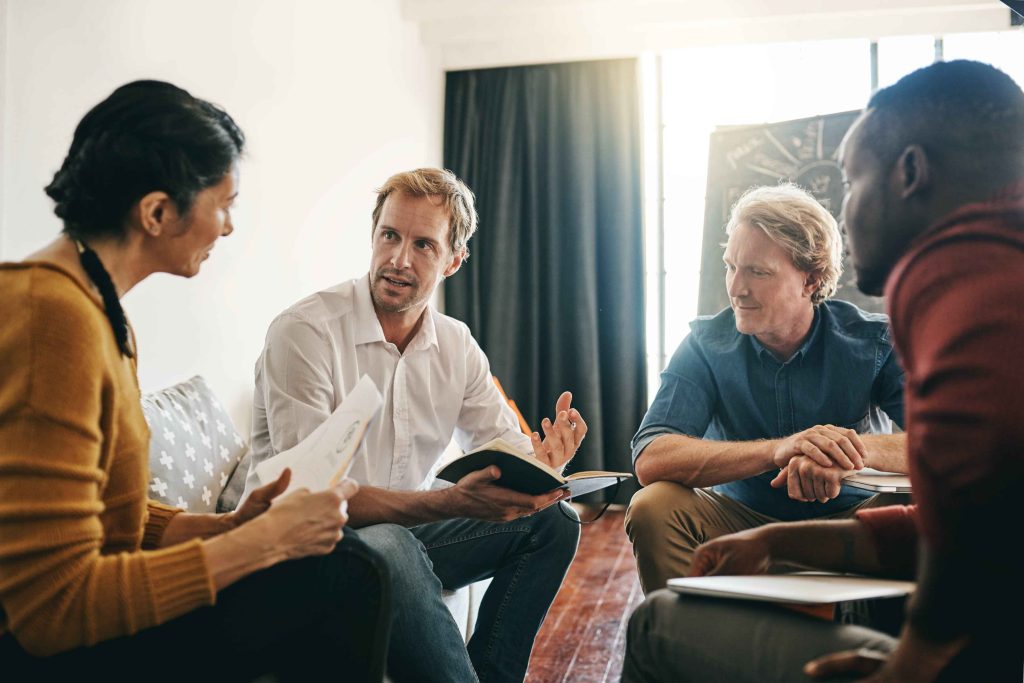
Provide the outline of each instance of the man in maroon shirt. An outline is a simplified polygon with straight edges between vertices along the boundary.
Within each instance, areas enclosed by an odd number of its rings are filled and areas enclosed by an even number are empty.
[[[843,213],[860,290],[887,294],[895,345],[905,367],[908,452],[916,506],[861,511],[854,520],[773,525],[717,539],[698,549],[691,575],[759,573],[782,561],[826,569],[892,576],[916,576],[918,583],[899,640],[859,627],[814,622],[813,618],[764,606],[653,594],[632,618],[623,680],[771,681],[800,679],[800,669],[816,678],[869,676],[871,681],[1020,681],[1024,664],[1024,638],[1018,623],[1024,609],[1024,557],[1018,524],[1024,485],[1024,292],[1024,93],[1008,76],[985,64],[962,61],[934,64],[877,93],[847,135],[842,156],[847,191]]]

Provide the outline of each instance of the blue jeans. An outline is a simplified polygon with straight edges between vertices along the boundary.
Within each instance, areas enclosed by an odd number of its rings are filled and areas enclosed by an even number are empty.
[[[394,611],[388,663],[389,675],[397,681],[494,681],[520,681],[524,680],[534,639],[576,552],[580,527],[554,506],[536,514],[502,524],[468,519],[456,519],[421,525],[409,529],[393,524],[372,525],[358,530],[359,538],[386,558],[392,578],[392,600]],[[494,577],[482,600],[476,627],[467,648],[457,625],[441,599],[441,589],[457,589],[487,577]],[[570,506],[559,504],[567,514],[576,517]]]

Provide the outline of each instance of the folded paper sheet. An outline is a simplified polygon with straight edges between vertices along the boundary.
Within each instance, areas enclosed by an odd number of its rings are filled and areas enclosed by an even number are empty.
[[[259,480],[264,485],[277,479],[286,467],[293,471],[288,491],[304,487],[311,491],[319,491],[334,485],[348,473],[367,428],[382,406],[382,396],[369,376],[363,376],[334,412],[306,438],[295,446],[259,464],[255,470]]]

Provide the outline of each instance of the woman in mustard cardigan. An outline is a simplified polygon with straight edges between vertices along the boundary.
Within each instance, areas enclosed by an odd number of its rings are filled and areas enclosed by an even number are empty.
[[[222,515],[185,513],[147,500],[149,432],[141,410],[133,336],[118,299],[154,272],[194,277],[218,239],[232,233],[231,208],[237,194],[237,162],[244,148],[244,135],[225,111],[172,85],[152,80],[125,84],[90,111],[78,125],[68,155],[47,190],[64,225],[62,236],[23,262],[0,264],[0,549],[0,679],[56,676],[134,678],[247,679],[271,672],[281,678],[381,679],[389,620],[386,570],[379,558],[353,537],[341,541],[346,517],[341,504],[357,490],[351,480],[324,492],[295,491],[270,504],[288,485],[288,475],[254,493],[238,511]]]

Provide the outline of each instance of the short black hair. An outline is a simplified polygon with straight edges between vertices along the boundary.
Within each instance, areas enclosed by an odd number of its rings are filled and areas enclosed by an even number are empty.
[[[893,85],[878,91],[870,99],[866,109],[872,114],[866,120],[860,139],[885,163],[891,163],[908,144],[940,143],[935,147],[982,153],[1021,146],[1024,129],[1024,92],[1009,75],[988,64],[965,59],[946,62],[938,62],[908,74]]]
[[[221,108],[169,83],[151,80],[140,80],[123,85],[89,111],[78,124],[68,153],[61,167],[44,191],[55,201],[55,214],[64,221],[64,232],[78,240],[97,236],[122,238],[127,230],[126,217],[133,204],[150,192],[162,191],[168,194],[182,215],[187,214],[200,191],[221,181],[242,154],[245,144],[244,134],[231,117]]]

